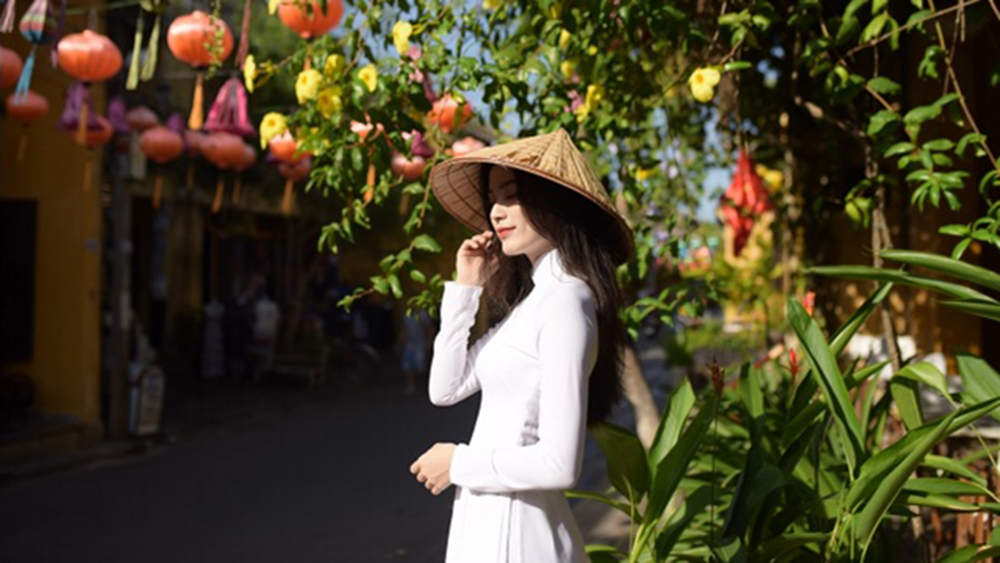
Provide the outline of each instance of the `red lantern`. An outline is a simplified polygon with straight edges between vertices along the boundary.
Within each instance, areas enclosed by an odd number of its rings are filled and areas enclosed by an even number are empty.
[[[184,135],[183,134],[188,156],[192,157],[192,158],[200,155],[202,146],[208,135],[195,131],[189,130],[185,130]]]
[[[471,106],[467,102],[460,104],[449,93],[433,103],[432,109],[428,114],[430,123],[437,126],[446,133],[450,133],[460,128],[467,121],[471,118],[472,112]]]
[[[233,168],[241,161],[244,153],[243,149],[244,143],[240,137],[229,133],[217,132],[206,136],[201,143],[201,152],[204,157],[220,169],[217,186],[211,209],[212,213],[218,213],[221,207],[224,190],[224,177],[222,170]]]
[[[736,256],[740,254],[748,241],[756,217],[773,207],[768,194],[764,188],[761,178],[755,173],[753,161],[745,151],[741,151],[737,163],[737,169],[732,181],[723,196],[720,208],[726,222],[733,231],[734,237],[734,244],[733,251]]]
[[[392,171],[406,180],[411,182],[421,179],[428,163],[425,158],[418,156],[414,156],[411,160],[403,155],[395,152],[391,161],[391,167]]]
[[[249,144],[244,144],[244,151],[239,161],[234,164],[234,169],[237,173],[234,183],[234,187],[232,197],[233,205],[239,205],[241,199],[242,177],[242,173],[253,165],[257,159],[257,154],[255,149]]]
[[[183,138],[177,133],[163,126],[156,126],[143,132],[140,138],[140,148],[147,157],[161,165],[176,159],[183,153],[184,147]],[[163,178],[161,174],[156,174],[153,201],[153,208],[159,208],[161,199]]]
[[[304,150],[295,154],[301,144],[287,131],[273,138],[268,142],[268,146],[272,155],[281,162],[287,164],[296,164],[312,154]]]
[[[100,115],[95,115],[96,127],[84,129],[86,131],[83,144],[89,149],[85,161],[83,183],[83,192],[89,192],[91,187],[93,172],[93,162],[95,158],[94,150],[108,143],[112,138],[114,134],[114,128],[109,120]]]
[[[126,120],[130,128],[136,132],[143,132],[159,125],[159,120],[156,114],[151,110],[144,106],[139,106],[130,110],[126,114]]]
[[[0,46],[0,88],[5,89],[10,87],[16,84],[23,68],[23,63],[21,57],[14,51]]]
[[[188,123],[190,130],[201,130],[203,123],[203,71],[215,60],[207,45],[215,43],[216,32],[222,31],[221,51],[218,56],[219,61],[225,60],[233,50],[233,37],[228,25],[220,19],[210,18],[206,13],[196,10],[190,14],[176,18],[168,29],[167,38],[168,47],[174,56],[197,70],[197,77],[191,112]]]
[[[26,130],[29,125],[47,114],[49,110],[49,105],[45,97],[29,89],[25,94],[10,94],[5,101],[6,113],[24,125],[21,135],[18,152],[18,161],[23,160],[27,144]]]
[[[308,40],[316,38],[326,34],[333,28],[338,25],[344,12],[342,0],[327,0],[325,12],[320,2],[315,0],[310,3],[300,0],[281,2],[278,8],[278,16],[283,23],[302,38]]]
[[[278,170],[286,179],[285,187],[281,205],[281,210],[284,215],[290,215],[293,205],[294,197],[293,184],[307,178],[311,170],[311,158],[305,158],[294,163],[282,163],[278,165]]]
[[[122,65],[122,55],[117,46],[106,36],[89,30],[63,37],[57,45],[58,59],[59,65],[72,77],[87,86],[91,83],[106,80],[117,74]],[[77,141],[83,143],[85,138],[88,119],[89,105],[85,100],[81,105],[78,117]]]
[[[85,83],[99,82],[109,79],[119,72],[123,61],[121,51],[107,36],[86,29],[83,32],[69,35],[62,38],[57,46],[59,66],[75,79]]]

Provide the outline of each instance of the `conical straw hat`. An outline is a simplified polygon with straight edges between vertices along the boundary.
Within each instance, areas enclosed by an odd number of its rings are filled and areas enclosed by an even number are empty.
[[[616,240],[610,242],[623,263],[631,256],[634,248],[633,235],[628,223],[612,204],[606,191],[584,156],[578,150],[565,130],[559,129],[554,132],[522,139],[483,149],[442,162],[432,169],[429,179],[433,191],[445,210],[462,223],[479,233],[491,228],[483,208],[481,177],[481,166],[485,164],[504,166],[536,175],[571,190],[593,202],[613,218],[618,227]]]

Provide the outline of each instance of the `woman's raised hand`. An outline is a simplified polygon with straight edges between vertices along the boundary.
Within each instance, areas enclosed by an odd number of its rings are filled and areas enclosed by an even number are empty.
[[[456,260],[457,282],[464,285],[482,285],[492,272],[492,267],[488,270],[486,266],[488,247],[495,242],[495,236],[492,231],[488,230],[464,240],[457,251]]]

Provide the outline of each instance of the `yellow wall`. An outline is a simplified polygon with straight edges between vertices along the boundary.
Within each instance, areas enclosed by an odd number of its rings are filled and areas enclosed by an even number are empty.
[[[31,199],[37,202],[37,242],[34,317],[34,359],[30,362],[9,367],[31,375],[36,385],[36,408],[41,411],[71,414],[92,425],[100,421],[100,374],[101,216],[99,171],[102,159],[101,151],[93,152],[93,177],[90,193],[84,193],[82,180],[88,151],[73,142],[70,135],[54,129],[64,103],[64,93],[71,80],[60,70],[53,69],[49,61],[49,47],[39,49],[31,88],[49,99],[50,113],[26,130],[28,142],[26,157],[19,163],[16,157],[23,127],[6,115],[0,122],[2,141],[0,147],[0,199]],[[26,56],[28,44],[20,34],[3,35],[3,45]],[[100,87],[94,87],[95,106],[104,114],[103,92]]]

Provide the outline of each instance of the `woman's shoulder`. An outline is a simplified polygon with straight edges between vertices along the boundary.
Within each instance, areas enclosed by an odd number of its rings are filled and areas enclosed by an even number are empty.
[[[583,280],[575,276],[567,275],[561,278],[558,283],[549,284],[545,286],[539,300],[539,306],[548,311],[555,309],[578,308],[591,309],[595,303],[595,296],[589,285]]]

